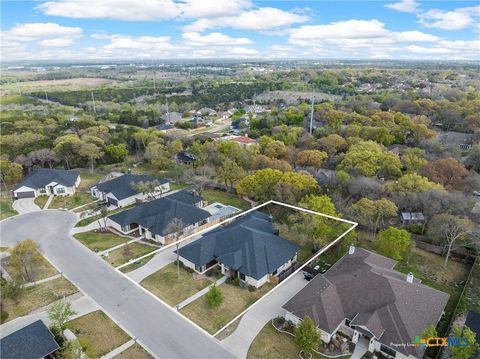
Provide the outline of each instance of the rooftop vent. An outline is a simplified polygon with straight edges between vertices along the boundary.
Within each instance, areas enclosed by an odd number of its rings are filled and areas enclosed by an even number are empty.
[[[355,247],[354,245],[350,245],[349,250],[349,254],[351,255],[355,253]]]
[[[411,272],[409,272],[406,279],[408,283],[413,283],[414,277],[413,273]]]

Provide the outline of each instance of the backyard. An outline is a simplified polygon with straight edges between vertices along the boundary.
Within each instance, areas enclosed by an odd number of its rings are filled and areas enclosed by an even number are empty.
[[[188,271],[184,268],[180,267],[180,279],[177,275],[177,267],[175,263],[171,263],[165,267],[145,278],[140,284],[159,298],[172,306],[174,306],[211,284],[213,282],[207,278],[196,280],[193,278],[193,274]]]
[[[93,251],[102,251],[116,246],[126,242],[130,239],[129,238],[121,237],[110,232],[85,232],[76,234],[73,236],[83,244]]]
[[[12,202],[10,198],[0,198],[0,220],[13,216],[17,214],[18,214],[12,207]]]
[[[82,316],[67,323],[67,326],[77,337],[89,358],[99,358],[116,348],[130,340],[130,337],[107,316],[103,311],[99,310]]]
[[[228,205],[244,210],[251,208],[250,203],[238,196],[224,191],[212,189],[206,189],[201,192],[201,196],[206,200],[212,203],[217,202],[221,203],[225,205]]]
[[[128,262],[130,260],[139,257],[156,250],[156,248],[148,245],[135,242],[136,243],[131,243],[123,247],[110,252],[108,256],[103,258],[115,267],[117,267]]]
[[[96,184],[105,177],[104,173],[93,172],[93,173],[87,170],[83,170],[81,171],[80,172],[81,182],[79,186],[80,191],[81,190],[88,189]]]
[[[224,283],[217,287],[223,293],[223,301],[218,307],[214,308],[209,305],[205,295],[180,310],[180,312],[211,334],[215,333],[230,321],[264,295],[275,286],[271,284],[266,284],[255,291],[251,292],[247,289],[235,286],[231,284]]]

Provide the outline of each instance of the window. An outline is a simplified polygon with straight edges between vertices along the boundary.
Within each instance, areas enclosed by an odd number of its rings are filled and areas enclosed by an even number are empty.
[[[272,275],[276,275],[278,270],[275,270],[272,274]]]
[[[59,194],[64,194],[66,191],[64,187],[59,187],[57,188],[56,189],[56,193]]]
[[[381,344],[380,349],[383,352],[393,357],[394,359],[396,356],[396,351],[390,348],[385,345]]]
[[[240,273],[240,279],[244,281],[245,279],[245,275],[242,273]]]
[[[122,226],[122,231],[124,232],[128,232],[130,229],[130,225],[125,225],[127,226]]]
[[[46,193],[46,189],[45,188],[41,188],[40,190],[39,188],[39,192],[43,194],[44,193]]]
[[[346,326],[350,326],[351,320],[347,318],[345,320],[345,324]]]

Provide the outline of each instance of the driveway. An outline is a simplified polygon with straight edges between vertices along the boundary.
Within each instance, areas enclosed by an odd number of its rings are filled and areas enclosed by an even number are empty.
[[[83,292],[94,300],[100,307],[129,333],[158,357],[165,358],[233,358],[233,355],[221,346],[218,341],[190,323],[181,315],[157,300],[131,280],[110,266],[102,259],[68,235],[76,220],[76,216],[70,212],[54,210],[45,210],[14,217],[0,222],[1,244],[10,246],[25,238],[31,238],[37,242],[45,256]]]
[[[13,202],[12,206],[19,214],[23,214],[41,210],[34,202],[34,198],[25,198],[23,199],[18,199]]]
[[[242,317],[236,330],[229,336],[222,341],[222,345],[239,358],[246,358],[251,344],[255,338],[268,321],[280,315],[284,315],[286,311],[280,307],[284,304],[303,288],[308,283],[303,277],[302,272],[299,272],[285,282],[279,287],[265,297],[255,305]]]

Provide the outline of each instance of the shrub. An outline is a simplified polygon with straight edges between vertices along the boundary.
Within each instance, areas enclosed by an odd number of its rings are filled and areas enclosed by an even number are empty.
[[[240,280],[239,278],[235,278],[232,280],[232,284],[235,286],[239,287],[240,285]]]
[[[206,296],[208,302],[211,307],[218,307],[223,301],[223,295],[222,293],[215,284],[210,287],[210,288]]]
[[[313,321],[309,316],[305,316],[303,320],[295,329],[294,333],[295,337],[294,340],[299,349],[306,353],[310,353],[319,346],[320,342],[320,335]]]
[[[257,289],[255,286],[251,285],[249,285],[248,288],[249,292],[255,292]]]

